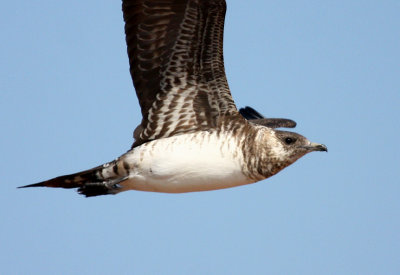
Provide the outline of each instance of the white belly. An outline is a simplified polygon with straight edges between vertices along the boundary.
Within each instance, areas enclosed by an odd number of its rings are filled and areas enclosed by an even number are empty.
[[[132,189],[146,191],[174,193],[213,190],[237,186],[251,183],[255,181],[244,176],[241,169],[242,162],[242,158],[241,154],[236,154],[236,145],[234,141],[227,138],[222,141],[215,134],[205,133],[200,134],[205,138],[199,143],[200,138],[199,134],[192,134],[182,135],[154,141],[141,146],[128,153],[122,157],[132,165],[136,166],[129,175],[129,179],[123,184],[126,189]]]

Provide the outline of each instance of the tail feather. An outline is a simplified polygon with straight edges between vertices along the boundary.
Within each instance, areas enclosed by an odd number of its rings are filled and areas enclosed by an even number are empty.
[[[68,188],[66,189],[77,188],[79,193],[87,197],[111,194],[115,194],[121,191],[122,187],[119,183],[127,179],[127,175],[119,175],[118,170],[112,167],[118,164],[114,161],[85,171],[72,174],[61,176],[45,181],[33,184],[18,187],[18,188],[39,187]]]

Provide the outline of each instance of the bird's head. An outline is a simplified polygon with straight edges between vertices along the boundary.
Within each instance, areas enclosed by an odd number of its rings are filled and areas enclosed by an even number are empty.
[[[300,157],[310,152],[317,151],[327,151],[327,147],[325,145],[317,143],[313,143],[303,136],[299,134],[292,132],[286,131],[274,130],[276,139],[279,143],[276,148],[279,148],[281,154],[286,158],[295,157],[299,156]]]
[[[275,174],[284,168],[288,166],[306,154],[315,151],[327,151],[327,147],[325,145],[309,141],[308,139],[301,135],[293,132],[276,130],[269,129],[264,137],[265,139],[265,144],[264,144],[266,151],[265,161],[266,165],[265,167],[269,171],[271,175]]]

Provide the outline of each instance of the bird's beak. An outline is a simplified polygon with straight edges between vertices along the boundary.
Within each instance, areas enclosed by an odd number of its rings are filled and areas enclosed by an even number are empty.
[[[311,143],[307,146],[304,146],[304,148],[310,151],[323,151],[327,152],[328,150],[327,146],[326,145],[312,142],[309,142]]]

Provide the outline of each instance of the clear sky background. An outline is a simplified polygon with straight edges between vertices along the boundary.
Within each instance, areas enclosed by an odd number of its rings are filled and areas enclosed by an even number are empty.
[[[93,167],[115,158],[130,148],[133,128],[140,122],[140,112],[129,74],[120,1],[91,0],[81,1],[5,1],[0,12],[0,124],[1,128],[0,159],[0,274],[400,274],[400,110],[400,1],[368,1],[302,1],[228,0],[225,36],[225,65],[232,93],[238,106],[251,105],[266,116],[291,118],[298,122],[296,130],[313,141],[327,144],[330,152],[309,154],[274,177],[252,185],[218,191],[173,195],[130,191],[114,196],[105,196],[86,199],[72,190],[40,189],[15,189],[20,186]]]

